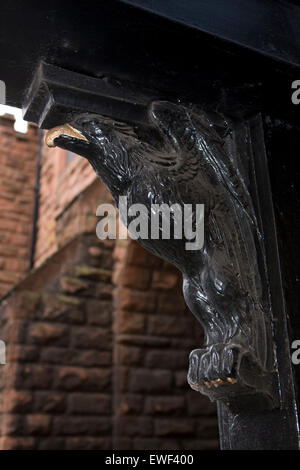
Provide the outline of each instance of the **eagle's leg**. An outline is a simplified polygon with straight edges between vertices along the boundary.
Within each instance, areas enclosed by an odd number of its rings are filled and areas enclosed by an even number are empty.
[[[275,406],[273,394],[274,384],[273,382],[274,378],[270,373],[263,369],[249,349],[244,348],[240,345],[236,345],[232,343],[226,344],[222,343],[213,345],[206,349],[196,349],[190,353],[190,362],[188,376],[188,382],[192,388],[208,396],[212,401],[216,400],[220,400],[234,408],[238,409],[240,404],[244,406],[245,399],[249,398],[249,403],[251,402],[255,408],[272,408]]]
[[[192,388],[206,395],[212,400],[220,400],[234,408],[244,404],[248,399],[255,407],[270,408],[276,406],[274,399],[274,382],[276,375],[267,370],[264,365],[259,353],[255,347],[257,331],[251,321],[251,317],[244,316],[225,311],[217,312],[208,302],[199,284],[185,278],[183,288],[185,300],[191,310],[203,326],[205,334],[205,348],[195,350],[190,353],[188,381]]]

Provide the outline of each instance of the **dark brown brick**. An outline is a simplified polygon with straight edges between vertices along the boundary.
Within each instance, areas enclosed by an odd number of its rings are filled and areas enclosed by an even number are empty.
[[[124,417],[119,417],[115,418],[115,425],[117,434],[121,436],[126,436],[130,437],[139,436],[151,436],[153,432],[153,422],[152,418],[136,416],[128,416]]]
[[[7,352],[7,363],[16,362],[35,362],[39,359],[40,351],[39,347],[35,346],[31,346],[22,344],[22,345],[15,344],[13,345],[8,345]]]
[[[195,425],[194,420],[189,419],[185,419],[181,417],[180,418],[157,419],[155,422],[155,435],[159,436],[182,435],[188,436],[189,435],[193,435],[195,429]]]
[[[65,365],[74,366],[84,366],[88,367],[105,366],[110,366],[112,362],[112,355],[111,351],[100,351],[92,350],[86,351],[82,350],[59,348],[52,347],[42,348],[41,355],[41,360],[43,363],[58,364],[64,363]]]
[[[131,371],[129,388],[133,392],[144,392],[148,393],[155,392],[166,392],[170,389],[172,382],[172,375],[170,371],[161,370],[141,369],[137,369]]]
[[[133,444],[133,449],[136,450],[179,450],[180,448],[179,443],[174,439],[170,440],[170,439],[163,438],[165,439],[159,438],[135,438]]]
[[[45,345],[51,345],[64,346],[68,345],[69,339],[69,330],[66,326],[48,323],[44,323],[40,322],[31,324],[28,331],[28,337],[29,341],[36,344]]]
[[[117,345],[116,351],[116,355],[118,363],[118,364],[126,366],[133,366],[140,365],[142,361],[143,357],[143,349],[138,347],[130,346]]]
[[[132,394],[125,394],[120,397],[116,406],[116,413],[120,415],[126,415],[130,414],[141,415],[142,413],[144,398],[142,395]]]
[[[69,396],[68,407],[69,413],[74,414],[88,415],[90,414],[95,415],[99,414],[106,415],[112,413],[111,400],[111,396],[103,394],[79,393],[74,393]]]
[[[5,413],[23,413],[27,411],[31,408],[33,400],[33,396],[31,392],[27,391],[20,390],[6,390],[3,397],[4,402],[3,405],[3,409]]]
[[[133,291],[126,288],[122,288],[120,292],[120,309],[122,309],[131,312],[136,312],[149,313],[155,311],[156,305],[156,300],[152,293],[150,292]]]
[[[152,286],[154,289],[167,290],[171,290],[177,287],[179,283],[179,275],[180,274],[161,271],[154,271],[152,281]]]
[[[1,439],[0,438],[1,445],[1,449],[4,450],[34,450],[36,447],[37,442],[36,439],[29,437],[8,437],[6,436]]]
[[[145,410],[145,414],[156,414],[161,415],[165,414],[172,416],[184,413],[185,407],[185,400],[183,396],[164,396],[162,397],[146,397]]]
[[[60,367],[56,377],[56,389],[70,390],[99,391],[105,390],[110,385],[111,377],[111,371],[106,369],[86,369],[75,367]]]
[[[111,339],[111,334],[110,329],[91,326],[81,327],[73,328],[71,333],[72,345],[73,348],[85,349],[89,349],[108,350],[112,348]]]
[[[145,366],[151,368],[159,368],[157,367],[173,370],[184,369],[188,367],[189,352],[167,349],[169,350],[154,350],[146,351]]]
[[[145,316],[139,313],[135,313],[126,311],[119,311],[117,317],[114,330],[120,334],[142,334],[145,332],[146,318]]]
[[[201,421],[198,417],[197,422],[197,434],[206,437],[206,439],[211,438],[215,438],[218,434],[218,421],[216,416],[212,417],[205,417],[201,418]]]
[[[7,436],[23,436],[25,431],[24,426],[24,417],[23,415],[11,414],[7,414],[3,416],[1,427],[2,427],[2,435]]]
[[[53,372],[52,368],[44,365],[32,364],[25,364],[19,366],[17,371],[16,380],[15,384],[18,389],[47,389],[51,388],[53,376]]]
[[[42,435],[48,435],[50,430],[51,421],[51,417],[47,415],[43,414],[28,414],[26,417],[25,422],[25,426],[26,434],[39,436]]]
[[[187,370],[185,371],[181,371],[175,372],[175,383],[176,387],[183,389],[187,390],[185,391],[190,391],[190,386],[188,385],[187,378]]]
[[[204,435],[202,440],[201,438],[195,439],[190,439],[185,443],[185,447],[182,448],[193,451],[207,450],[210,451],[215,450],[219,450],[220,448],[219,442],[218,439],[205,439]]]
[[[39,293],[37,293],[30,291],[17,291],[9,301],[8,311],[8,315],[11,317],[27,319],[33,319],[37,317],[38,308],[39,306],[41,297]]]
[[[112,305],[111,301],[91,299],[86,301],[85,307],[87,316],[87,320],[89,324],[93,325],[104,326],[108,326],[111,322],[112,309]]]
[[[110,270],[99,268],[95,268],[90,266],[84,265],[85,266],[80,266],[76,268],[76,276],[79,278],[89,279],[98,281],[107,282],[107,283],[111,281],[111,278],[112,274]]]
[[[82,291],[88,288],[88,283],[79,279],[65,276],[61,278],[60,283],[62,292],[69,294],[74,294]]]
[[[148,288],[150,280],[151,272],[148,267],[143,268],[135,266],[126,266],[126,268],[121,272],[120,281],[124,287],[132,287],[136,289],[144,290]]]
[[[48,321],[67,323],[73,324],[77,324],[83,323],[85,319],[84,314],[82,300],[81,300],[73,296],[59,295],[47,294],[49,293],[43,295],[43,300],[44,308],[40,315],[41,319]]]
[[[111,450],[113,446],[112,441],[108,438],[86,437],[74,438],[67,438],[66,443],[66,450]]]
[[[187,393],[188,412],[190,416],[216,416],[216,403],[209,400],[204,396],[199,393],[195,394],[194,390],[189,390]]]
[[[49,413],[63,413],[66,408],[66,395],[62,393],[50,391],[38,391],[34,393],[34,410],[40,413],[42,412]]]
[[[161,314],[167,314],[180,315],[184,313],[190,314],[186,305],[184,301],[183,295],[178,295],[172,296],[172,299],[170,299],[170,294],[161,293],[158,297],[158,304],[157,311]]]
[[[148,330],[149,334],[153,335],[174,336],[185,336],[189,335],[190,329],[187,320],[184,318],[179,318],[175,315],[171,316],[165,316],[161,315],[159,316],[151,316],[149,319],[149,323]]]
[[[65,450],[65,439],[61,438],[56,438],[50,437],[48,438],[40,438],[39,440],[38,449],[41,450]]]
[[[53,418],[53,434],[57,436],[62,436],[66,435],[73,436],[79,436],[83,435],[92,436],[98,436],[102,435],[106,436],[110,433],[112,424],[110,418],[90,417],[84,416],[86,417],[78,416],[79,417],[71,416],[59,416]]]

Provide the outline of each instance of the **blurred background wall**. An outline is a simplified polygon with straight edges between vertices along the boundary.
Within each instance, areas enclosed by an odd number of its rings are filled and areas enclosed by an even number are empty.
[[[218,431],[215,405],[206,398],[190,389],[186,379],[189,351],[202,345],[202,330],[185,305],[181,290],[181,275],[175,268],[150,254],[132,240],[99,240],[96,235],[96,209],[99,204],[111,201],[110,195],[83,158],[62,150],[45,148],[35,127],[30,125],[26,135],[14,130],[12,117],[0,117],[0,334],[7,347],[6,365],[0,365],[0,449],[218,449]]]

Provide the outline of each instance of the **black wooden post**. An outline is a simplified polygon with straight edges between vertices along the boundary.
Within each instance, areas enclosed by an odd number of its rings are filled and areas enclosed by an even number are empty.
[[[81,134],[87,143],[99,130],[113,139],[114,149],[122,149],[125,158],[131,153],[132,138],[139,149],[147,147],[161,184],[152,179],[153,193],[163,199],[178,192],[180,204],[187,203],[185,185],[189,186],[192,202],[206,204],[206,247],[200,256],[191,257],[181,251],[180,245],[144,243],[146,248],[176,264],[183,271],[185,298],[190,308],[203,325],[207,335],[207,343],[191,354],[188,380],[192,387],[218,402],[221,444],[223,449],[299,449],[299,403],[300,367],[291,362],[291,345],[294,340],[300,340],[299,306],[299,173],[297,153],[300,137],[297,99],[292,99],[296,79],[300,81],[300,7],[293,2],[229,2],[222,0],[181,2],[137,0],[118,2],[103,1],[88,9],[85,2],[55,1],[38,5],[32,0],[14,10],[8,1],[2,1],[0,48],[0,79],[6,83],[8,104],[23,108],[25,118],[47,129],[69,123],[74,131],[69,136],[65,126],[49,134],[48,142],[90,156],[90,150],[82,144]],[[95,164],[116,199],[121,193],[98,160]],[[142,183],[138,183],[137,199],[131,201],[148,203]],[[125,145],[122,139],[122,127],[117,121],[125,122],[131,129]],[[165,150],[171,139],[175,145],[172,158]],[[149,159],[144,169],[144,181],[151,175]],[[184,155],[184,165],[180,166],[179,155]],[[169,168],[168,178],[162,166]],[[97,140],[98,152],[103,150]],[[113,168],[118,172],[118,160]]]

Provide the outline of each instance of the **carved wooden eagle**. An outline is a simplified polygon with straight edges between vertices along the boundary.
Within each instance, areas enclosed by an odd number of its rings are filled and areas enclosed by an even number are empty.
[[[263,305],[260,273],[256,262],[261,239],[250,194],[232,155],[226,148],[224,139],[206,113],[193,111],[183,106],[161,101],[152,103],[149,109],[150,122],[157,132],[150,143],[130,126],[98,115],[80,115],[69,124],[48,131],[46,141],[49,146],[58,146],[84,156],[90,163],[99,177],[106,185],[117,203],[120,196],[127,196],[129,204],[142,203],[151,209],[151,204],[205,204],[205,239],[203,248],[197,251],[187,251],[185,247],[186,239],[137,240],[147,249],[178,267],[183,275],[183,289],[186,302],[205,329],[205,348],[191,352],[189,380],[192,387],[202,391],[214,399],[226,399],[238,390],[250,394],[262,390],[268,394],[270,385],[266,379],[271,366],[268,354],[268,341],[266,327],[269,313]]]

